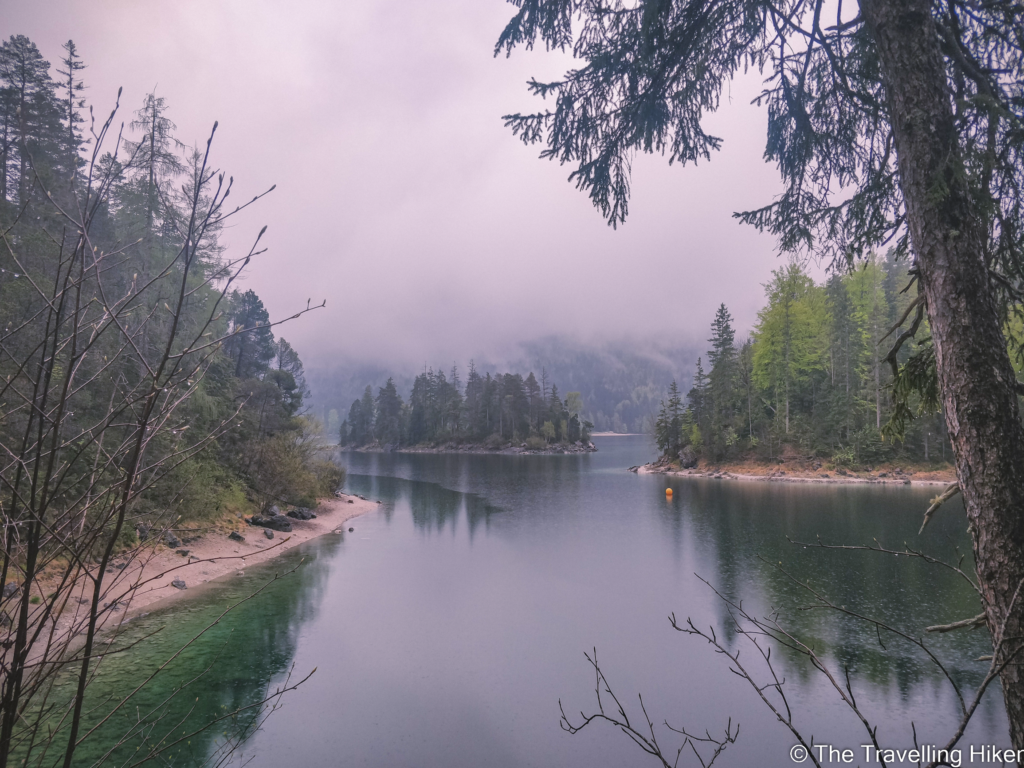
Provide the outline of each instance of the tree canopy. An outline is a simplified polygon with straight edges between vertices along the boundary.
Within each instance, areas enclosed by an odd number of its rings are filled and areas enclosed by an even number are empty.
[[[901,254],[908,248],[905,204],[898,182],[891,110],[885,91],[876,40],[856,4],[832,5],[835,17],[826,17],[824,0],[690,2],[685,0],[641,0],[628,6],[614,0],[510,0],[519,9],[499,37],[494,54],[542,43],[549,49],[570,51],[580,63],[557,81],[529,81],[530,91],[554,102],[553,109],[505,115],[506,124],[526,143],[544,143],[543,157],[576,166],[569,178],[590,197],[612,226],[625,222],[628,212],[631,161],[636,152],[657,153],[682,164],[710,158],[722,140],[704,130],[703,118],[718,108],[725,85],[737,74],[753,69],[764,75],[764,87],[758,99],[769,115],[764,159],[776,164],[786,186],[784,194],[760,209],[738,213],[741,219],[778,236],[782,250],[812,249],[816,255],[842,262],[892,241]],[[987,253],[1010,274],[1020,277],[1024,178],[1024,92],[1024,38],[1020,35],[1024,9],[1012,0],[969,2],[945,0],[926,4],[937,34],[963,152],[962,169],[991,225]]]

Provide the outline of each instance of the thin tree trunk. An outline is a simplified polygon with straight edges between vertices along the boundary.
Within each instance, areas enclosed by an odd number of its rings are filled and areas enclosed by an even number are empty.
[[[909,228],[932,331],[947,426],[974,544],[976,567],[990,633],[1004,642],[997,650],[997,662],[1019,651],[1024,628],[1021,588],[1024,578],[1024,439],[1014,384],[1015,377],[1004,340],[984,258],[985,225],[973,201],[963,162],[932,5],[928,0],[860,0],[863,17],[878,46],[879,61],[888,101]],[[1019,655],[1000,674],[1013,746],[1024,750],[1024,678]]]
[[[875,387],[875,392],[876,428],[881,430],[881,408],[880,361],[876,350],[875,357],[874,371]]]
[[[785,431],[788,435],[790,424],[790,406],[789,383],[787,378],[785,385]]]
[[[752,411],[751,392],[750,387],[748,382],[747,390],[748,410],[748,422],[749,434],[751,438],[753,437],[752,426]]]

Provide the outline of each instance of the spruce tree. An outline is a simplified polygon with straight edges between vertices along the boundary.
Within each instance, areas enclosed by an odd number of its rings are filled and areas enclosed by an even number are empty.
[[[683,410],[682,399],[676,382],[674,379],[670,385],[668,402],[662,401],[658,417],[655,424],[655,435],[657,444],[663,455],[675,459],[683,446],[682,423]]]
[[[0,189],[4,200],[13,200],[24,205],[33,186],[32,171],[43,171],[48,159],[55,160],[57,154],[53,150],[59,140],[60,126],[59,119],[60,109],[57,104],[52,80],[49,73],[50,64],[43,58],[35,44],[24,35],[12,35],[0,48],[0,86],[3,90],[3,98],[0,102],[3,112],[3,145],[0,149]],[[32,158],[36,159],[36,168],[32,167]]]
[[[62,119],[64,124],[63,149],[66,176],[69,180],[73,179],[83,161],[79,155],[83,142],[83,138],[78,126],[85,122],[79,111],[85,107],[85,102],[81,95],[85,88],[84,82],[79,78],[79,73],[86,68],[79,55],[74,40],[69,40],[62,45],[66,55],[61,59],[62,69],[57,70],[61,78],[59,87]]]
[[[723,302],[718,309],[712,324],[712,334],[709,340],[713,348],[707,352],[708,360],[710,365],[708,390],[710,412],[708,441],[717,459],[735,440],[735,431],[732,425],[735,413],[736,364],[735,335],[730,314]]]
[[[235,377],[241,379],[246,379],[255,376],[266,368],[268,363],[274,358],[277,351],[270,326],[270,317],[261,300],[255,292],[250,289],[242,293],[234,292],[231,297],[229,318],[232,326],[232,335],[226,343],[226,351],[235,361]]]
[[[396,446],[401,443],[401,420],[403,409],[403,402],[394,383],[393,378],[389,377],[385,385],[379,389],[376,401],[376,419],[375,432],[378,440],[383,444],[391,444]]]

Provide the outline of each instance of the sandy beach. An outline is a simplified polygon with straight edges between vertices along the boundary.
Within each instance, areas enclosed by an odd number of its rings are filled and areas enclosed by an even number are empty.
[[[688,469],[680,469],[656,462],[629,469],[639,474],[661,474],[674,477],[708,478],[722,480],[816,484],[882,484],[945,487],[956,480],[953,471],[938,470],[934,471],[905,471],[899,468],[885,468],[872,472],[836,471],[824,471],[806,467],[791,467],[786,470],[773,465],[754,464],[711,466]]]
[[[103,591],[102,624],[110,629],[133,617],[185,600],[197,592],[195,588],[213,581],[233,578],[244,572],[246,567],[265,562],[303,543],[326,533],[347,530],[352,519],[377,509],[379,503],[356,496],[342,494],[334,498],[322,500],[315,510],[317,517],[307,521],[288,518],[294,528],[290,533],[273,532],[274,538],[268,538],[261,527],[249,526],[240,520],[235,532],[244,538],[240,541],[230,538],[231,530],[211,531],[175,548],[159,543],[134,550],[131,559],[115,557],[108,568]],[[88,612],[91,593],[85,578],[73,593],[58,621],[58,627],[80,626]]]

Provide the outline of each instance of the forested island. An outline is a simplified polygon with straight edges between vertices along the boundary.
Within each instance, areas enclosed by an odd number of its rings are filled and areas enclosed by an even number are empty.
[[[523,341],[498,355],[485,349],[467,352],[463,359],[474,358],[479,373],[509,371],[546,371],[549,380],[557,381],[562,392],[579,392],[585,405],[582,418],[594,423],[594,432],[638,433],[652,431],[659,404],[672,380],[688,381],[693,364],[704,347],[690,338],[628,336],[620,339],[585,340],[566,334],[553,334]],[[319,415],[331,436],[336,434],[354,399],[360,399],[367,384],[375,394],[391,377],[400,392],[410,393],[415,377],[423,370],[404,366],[386,365],[375,359],[355,356],[307,366],[306,377],[312,391],[311,410]]]
[[[581,416],[584,405],[580,392],[569,392],[563,401],[555,383],[549,383],[546,370],[542,370],[540,380],[531,372],[524,378],[520,373],[480,374],[471,360],[464,389],[457,368],[453,366],[448,376],[441,370],[428,369],[415,378],[408,401],[404,401],[391,377],[374,395],[368,384],[361,398],[354,401],[340,427],[339,443],[344,448],[378,450],[524,451],[533,452],[583,452],[596,450],[590,440],[593,424]]]
[[[908,279],[905,265],[890,255],[870,255],[847,273],[833,275],[819,285],[796,262],[775,271],[765,289],[767,301],[748,340],[738,344],[729,311],[722,303],[712,322],[707,355],[697,361],[691,389],[683,396],[674,381],[663,403],[654,428],[663,463],[694,467],[701,461],[713,465],[736,462],[789,463],[844,470],[895,462],[942,466],[953,457],[936,395],[934,355],[925,321],[911,317],[917,303],[904,291]],[[914,322],[922,325],[917,339],[893,345]]]

